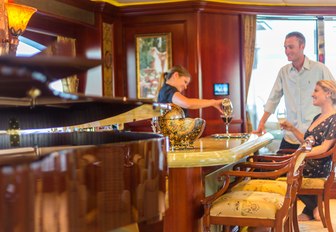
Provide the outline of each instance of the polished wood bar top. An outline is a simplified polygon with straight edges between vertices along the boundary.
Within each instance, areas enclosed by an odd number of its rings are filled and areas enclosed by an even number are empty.
[[[195,141],[193,148],[180,150],[172,150],[168,152],[168,164],[169,168],[198,167],[205,167],[210,166],[223,165],[235,162],[248,155],[258,150],[268,144],[273,140],[273,136],[269,133],[266,133],[261,135],[254,134],[250,134],[246,136],[239,137],[232,133],[233,137],[229,138],[218,136],[214,136],[204,137],[199,139]]]

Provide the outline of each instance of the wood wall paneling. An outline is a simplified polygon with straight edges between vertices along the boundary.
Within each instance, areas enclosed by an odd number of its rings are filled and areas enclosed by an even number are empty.
[[[127,80],[124,81],[128,83],[127,90],[127,95],[131,98],[136,98],[136,56],[135,52],[136,48],[135,39],[136,35],[145,35],[167,33],[171,33],[172,45],[172,65],[180,64],[188,68],[192,74],[197,75],[194,70],[190,70],[189,68],[192,58],[190,57],[195,57],[195,52],[190,52],[190,50],[194,50],[195,39],[190,34],[189,24],[192,20],[188,17],[175,15],[168,18],[161,16],[156,16],[141,18],[136,17],[128,18],[126,23],[123,24],[124,37],[125,41],[125,58],[126,60],[125,71]]]
[[[173,65],[181,64],[189,70],[192,76],[192,81],[185,92],[185,96],[197,98],[220,98],[213,95],[213,83],[218,82],[229,82],[232,94],[231,96],[235,109],[235,117],[232,128],[233,131],[240,132],[244,121],[241,116],[242,115],[240,102],[241,98],[240,94],[242,87],[240,83],[241,76],[240,57],[240,45],[239,30],[235,30],[240,28],[239,15],[215,14],[210,13],[202,14],[192,12],[181,15],[179,14],[169,16],[153,15],[142,17],[127,17],[123,22],[123,27],[125,43],[125,59],[126,61],[125,70],[126,75],[122,77],[127,83],[127,96],[131,98],[136,97],[136,72],[135,49],[135,36],[138,34],[151,34],[169,32],[172,34],[172,61]],[[202,117],[208,122],[203,136],[224,131],[224,126],[221,121],[217,110],[213,108],[208,108],[201,110],[190,110],[190,117]],[[203,86],[198,86],[200,82]],[[201,94],[198,92],[202,90]]]
[[[230,86],[231,95],[229,96],[233,101],[235,113],[234,120],[230,128],[232,132],[240,132],[244,130],[245,121],[242,104],[244,104],[241,94],[244,87],[241,83],[242,76],[241,71],[242,69],[240,60],[241,52],[240,25],[239,14],[220,13],[217,11],[196,10],[197,7],[190,3],[191,9],[186,6],[178,8],[178,11],[185,11],[183,14],[179,13],[174,14],[168,8],[166,13],[158,6],[150,14],[144,15],[139,12],[124,9],[125,14],[122,18],[122,30],[124,37],[124,44],[123,51],[125,63],[124,70],[117,79],[121,80],[128,85],[122,85],[125,90],[122,92],[131,98],[136,98],[136,71],[135,48],[135,36],[138,34],[150,34],[168,32],[172,33],[172,64],[175,65],[179,64],[185,66],[190,72],[192,76],[192,80],[184,94],[189,97],[198,98],[221,98],[213,96],[213,83],[218,82],[228,82]],[[224,126],[219,116],[220,114],[215,108],[208,108],[200,110],[190,110],[190,117],[200,117],[205,119],[207,123],[203,136],[224,132]],[[141,6],[144,13],[154,6],[147,6],[147,8]],[[181,4],[175,4],[177,8]],[[173,8],[172,3],[169,7]]]
[[[190,72],[193,78],[193,80],[185,92],[186,96],[198,98],[198,66],[196,45],[197,33],[196,16],[193,12],[189,14],[160,15],[140,16],[132,16],[124,18],[123,19],[122,29],[124,37],[124,53],[125,65],[120,65],[124,71],[120,76],[116,77],[117,84],[115,86],[123,86],[124,90],[122,93],[131,98],[135,98],[137,96],[136,77],[136,56],[135,52],[136,48],[135,39],[136,35],[141,35],[167,33],[171,33],[172,57],[172,65],[181,65],[187,68]],[[147,119],[147,121],[129,124],[127,127],[134,131],[151,131],[150,123]],[[192,117],[197,117],[199,110],[193,110],[191,113]]]
[[[230,126],[230,130],[236,132],[240,132],[242,129],[241,125],[243,112],[241,112],[241,101],[242,83],[240,82],[241,76],[240,55],[241,57],[240,36],[240,24],[239,15],[231,14],[223,14],[205,13],[201,15],[200,25],[201,62],[202,72],[202,80],[203,98],[215,98],[219,99],[224,97],[222,96],[213,96],[213,83],[229,83],[230,87],[230,95],[228,96],[232,101],[234,109],[234,118],[232,123]],[[203,115],[201,116],[207,120],[206,131],[205,129],[204,135],[224,132],[224,125],[220,119],[220,114],[215,108],[208,108],[203,110]]]
[[[200,97],[199,91],[201,86],[202,98],[212,98],[212,83],[226,81],[230,83],[231,97],[234,105],[234,118],[229,130],[233,132],[244,132],[246,127],[244,90],[245,86],[244,68],[242,62],[242,35],[240,18],[242,14],[318,15],[331,15],[336,7],[282,7],[239,5],[210,2],[189,1],[167,4],[159,4],[124,7],[117,10],[122,20],[120,41],[118,50],[123,49],[118,60],[122,60],[117,71],[116,81],[118,81],[116,92],[116,96],[136,96],[135,80],[134,33],[160,32],[162,28],[158,28],[157,25],[170,29],[174,36],[172,41],[173,45],[173,64],[181,64],[187,67],[192,74],[193,80],[185,94],[189,97]],[[203,136],[224,131],[224,126],[220,120],[215,109],[208,108],[201,111],[191,111],[191,117],[203,117],[207,123]],[[184,26],[171,26],[181,24],[183,21]],[[176,39],[176,33],[180,39]],[[203,83],[200,87],[198,82]]]

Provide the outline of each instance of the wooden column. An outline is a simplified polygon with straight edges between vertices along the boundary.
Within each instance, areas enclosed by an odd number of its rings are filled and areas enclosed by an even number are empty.
[[[202,208],[200,201],[204,196],[204,191],[202,169],[201,167],[196,167],[194,168],[173,168],[169,169],[169,179],[168,183],[169,201],[169,207],[166,213],[164,220],[164,232],[175,232],[179,231],[188,232],[197,232],[201,231],[201,218],[203,213]]]

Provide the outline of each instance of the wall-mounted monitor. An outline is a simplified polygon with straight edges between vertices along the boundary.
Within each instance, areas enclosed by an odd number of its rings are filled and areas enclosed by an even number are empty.
[[[229,85],[229,83],[215,83],[213,86],[213,94],[216,96],[225,96],[230,94]]]

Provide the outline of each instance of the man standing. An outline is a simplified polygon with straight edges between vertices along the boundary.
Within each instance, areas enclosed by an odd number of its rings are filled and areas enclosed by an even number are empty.
[[[275,110],[283,95],[287,112],[287,120],[290,122],[303,133],[307,130],[314,116],[321,112],[318,107],[312,106],[312,101],[311,97],[317,81],[322,80],[335,80],[327,67],[322,63],[310,60],[304,54],[305,42],[305,38],[301,32],[292,32],[286,35],[284,45],[286,57],[293,63],[285,65],[281,68],[268,99],[264,107],[264,113],[260,121],[256,132],[260,133],[265,131],[265,124],[270,115],[275,112]],[[281,142],[280,149],[287,149],[285,148],[296,149],[299,147],[300,143],[292,134],[285,131],[284,137]]]

